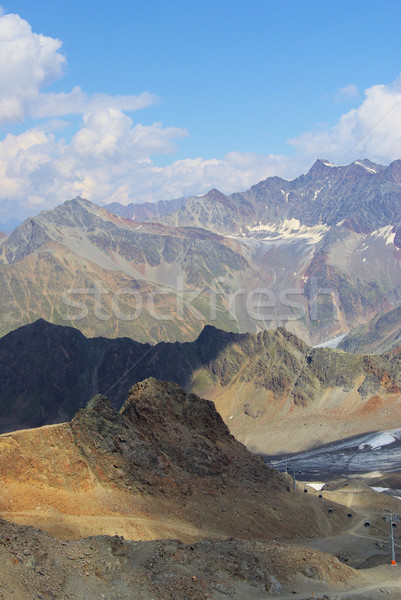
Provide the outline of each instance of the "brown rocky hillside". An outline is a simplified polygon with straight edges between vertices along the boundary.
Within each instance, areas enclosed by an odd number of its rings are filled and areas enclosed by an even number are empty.
[[[232,436],[211,402],[185,392],[175,385],[150,379],[133,387],[121,411],[117,413],[104,397],[97,396],[69,423],[8,434],[0,437],[1,516],[14,522],[38,526],[56,536],[74,538],[97,534],[118,534],[130,539],[178,538],[184,541],[193,541],[206,538],[219,539],[228,537],[268,539],[292,537],[296,535],[307,537],[339,530],[346,522],[345,509],[338,508],[332,516],[327,513],[328,505],[314,495],[292,490],[291,479],[267,467],[261,458],[252,454]]]

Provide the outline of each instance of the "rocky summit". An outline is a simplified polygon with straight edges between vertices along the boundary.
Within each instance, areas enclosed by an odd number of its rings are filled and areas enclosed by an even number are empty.
[[[98,595],[113,600],[136,597],[145,600],[219,600],[223,597],[253,598],[284,597],[323,597],[336,592],[351,595],[385,585],[389,574],[387,545],[376,542],[387,534],[382,510],[397,510],[400,501],[373,491],[367,485],[343,480],[325,486],[319,495],[312,487],[297,482],[294,490],[291,476],[278,473],[234,439],[212,403],[171,383],[150,378],[133,386],[120,411],[115,410],[105,396],[97,395],[68,423],[0,435],[0,474],[2,485],[0,500],[0,597],[26,600],[58,598],[84,600]],[[370,540],[364,526],[368,513],[373,535]],[[332,547],[336,556],[323,553]]]
[[[274,488],[276,476],[274,472],[266,467],[261,459],[251,454],[232,436],[215,408],[213,403],[186,392],[177,385],[150,378],[134,386],[130,391],[128,398],[118,413],[104,396],[97,395],[71,420],[71,427],[76,445],[93,469],[102,469],[107,477],[123,485],[144,489],[148,486],[173,486],[180,494],[180,488],[186,491],[187,484],[200,478],[212,482],[217,478],[222,486],[226,479],[233,485],[237,481],[241,487],[269,481]]]
[[[134,386],[121,410],[117,412],[103,396],[97,395],[69,423],[12,433],[0,436],[0,472],[3,488],[0,505],[3,516],[14,521],[38,525],[52,534],[76,538],[85,535],[117,532],[131,539],[153,539],[157,537],[178,537],[185,540],[232,537],[270,539],[292,535],[294,531],[303,536],[314,535],[323,530],[338,531],[346,522],[345,510],[338,508],[333,518],[328,518],[326,502],[292,489],[291,479],[268,467],[261,457],[254,455],[232,436],[211,402],[184,391],[175,384],[149,379]]]

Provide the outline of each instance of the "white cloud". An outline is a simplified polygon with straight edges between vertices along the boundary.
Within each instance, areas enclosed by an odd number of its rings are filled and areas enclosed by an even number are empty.
[[[0,144],[0,201],[4,205],[16,205],[28,212],[53,206],[78,194],[102,203],[117,201],[124,203],[148,201],[204,193],[214,186],[226,193],[245,189],[272,174],[292,178],[307,170],[317,157],[324,157],[336,162],[346,163],[361,157],[368,157],[384,164],[399,157],[401,145],[401,93],[399,82],[391,86],[378,85],[368,89],[360,106],[342,115],[336,125],[329,129],[307,132],[290,142],[297,152],[289,156],[231,152],[220,158],[190,158],[174,161],[167,166],[159,167],[152,162],[155,155],[173,152],[177,140],[187,135],[187,131],[172,127],[164,128],[159,122],[149,126],[141,125],[116,108],[101,108],[83,116],[83,124],[68,143],[43,127],[17,136],[9,134]]]
[[[152,155],[173,152],[175,140],[187,135],[187,131],[172,127],[164,128],[158,123],[148,126],[136,124],[126,115],[120,111],[109,109],[86,115],[82,126],[69,143],[40,128],[15,136],[10,134],[0,143],[0,202],[19,206],[28,211],[53,206],[78,194],[101,203],[119,201],[123,203],[153,200],[205,192],[214,186],[226,192],[244,189],[266,176],[285,172],[286,158],[231,152],[222,159],[205,159],[201,158],[180,160],[164,167],[158,167],[152,161]]]
[[[41,90],[62,76],[66,65],[66,59],[61,50],[62,42],[56,39],[32,32],[29,23],[15,14],[4,14],[0,13],[0,122],[17,121],[28,116],[35,118],[47,118],[91,112],[107,108],[118,110],[132,111],[144,108],[156,103],[158,98],[146,91],[138,96],[132,95],[111,96],[102,94],[87,95],[78,86],[68,93],[46,93]]]
[[[326,157],[335,162],[350,161],[362,157],[367,157],[372,160],[385,163],[401,157],[401,93],[400,78],[392,85],[375,85],[365,91],[365,98],[360,106],[342,115],[336,125],[331,128],[320,131],[307,132],[290,142],[300,156],[307,158]]]
[[[33,33],[29,24],[17,15],[13,14],[2,14],[0,18],[0,96],[4,102],[0,106],[0,120],[15,120],[15,113],[25,116],[28,104],[39,95],[39,90],[57,79],[62,75],[66,62],[65,58],[60,51],[61,41],[39,34]]]
[[[30,115],[35,118],[44,118],[57,117],[75,114],[82,114],[95,112],[104,109],[112,109],[122,111],[133,111],[146,108],[155,104],[160,100],[157,96],[148,92],[144,92],[139,95],[121,95],[113,96],[102,94],[96,94],[89,96],[83,92],[79,86],[75,86],[71,92],[65,93],[43,93],[39,94],[30,100],[29,111]]]

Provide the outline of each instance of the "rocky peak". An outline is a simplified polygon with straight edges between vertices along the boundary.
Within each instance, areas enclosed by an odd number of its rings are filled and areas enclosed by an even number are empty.
[[[221,192],[215,188],[213,188],[206,193],[208,194],[205,194],[209,199],[219,201],[226,201],[226,196]]]
[[[80,417],[91,418],[94,420],[102,420],[106,419],[111,420],[116,419],[117,415],[117,411],[113,408],[110,402],[107,397],[101,394],[97,394],[89,401],[84,411],[82,411]]]
[[[121,409],[120,414],[138,427],[146,430],[150,436],[154,436],[155,427],[170,425],[174,428],[179,427],[183,434],[183,429],[192,430],[194,435],[213,439],[224,438],[231,439],[228,429],[211,401],[202,399],[195,395],[187,393],[175,383],[160,381],[151,377],[132,387],[127,400]],[[157,437],[164,433],[157,431]],[[171,429],[168,435],[172,435]]]
[[[71,426],[75,440],[85,459],[101,477],[126,487],[138,488],[146,484],[158,489],[176,485],[177,481],[194,484],[201,478],[219,477],[235,481],[235,476],[239,474],[243,485],[273,477],[272,471],[265,466],[263,460],[253,455],[231,435],[212,402],[200,398],[181,389],[178,385],[150,378],[133,386],[120,414],[116,412],[104,396],[97,395],[72,419]]]
[[[197,338],[197,342],[202,351],[202,355],[207,354],[210,359],[218,352],[227,346],[233,343],[238,338],[238,334],[231,332],[218,329],[211,325],[206,325]]]
[[[333,165],[329,160],[325,159],[317,159],[310,169],[307,175],[314,177],[326,176],[328,174],[329,170],[336,166],[337,169],[337,165]]]
[[[30,218],[25,221],[13,231],[6,241],[5,244],[5,256],[8,263],[11,264],[20,260],[25,256],[34,252],[39,249],[50,240],[50,238],[45,230],[36,218]]]

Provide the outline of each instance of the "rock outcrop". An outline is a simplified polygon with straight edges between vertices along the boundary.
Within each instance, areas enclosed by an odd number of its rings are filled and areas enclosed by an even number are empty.
[[[230,537],[268,539],[295,535],[312,536],[321,531],[337,531],[346,525],[346,513],[340,506],[333,517],[327,514],[328,505],[315,495],[293,490],[290,478],[267,466],[261,457],[254,455],[232,436],[211,402],[184,391],[175,384],[149,379],[134,386],[120,412],[116,411],[104,396],[97,396],[67,424],[51,426],[0,436],[0,476],[4,493],[0,498],[0,511],[6,518],[27,524],[38,525],[59,536],[78,537],[90,534],[119,532],[129,538],[152,539],[163,537],[178,537],[184,540]]]

